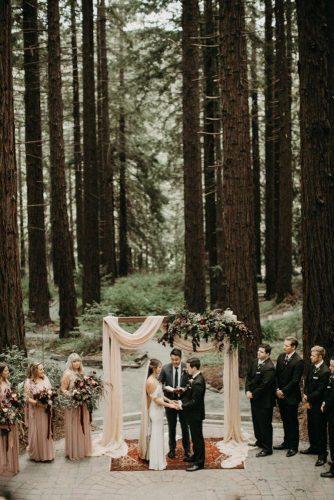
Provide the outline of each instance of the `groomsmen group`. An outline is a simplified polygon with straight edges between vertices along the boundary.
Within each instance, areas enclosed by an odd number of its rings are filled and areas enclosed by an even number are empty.
[[[284,342],[282,354],[278,356],[276,368],[270,358],[271,348],[269,344],[261,344],[258,349],[257,358],[249,369],[246,380],[246,395],[250,401],[255,438],[255,443],[260,449],[256,456],[261,457],[273,454],[273,448],[279,450],[286,450],[286,457],[292,457],[298,452],[299,436],[298,407],[302,400],[307,410],[307,421],[309,440],[309,447],[300,453],[317,455],[316,466],[323,466],[327,461],[327,431],[332,464],[329,471],[321,474],[322,477],[334,478],[334,358],[330,360],[329,369],[324,360],[325,356],[325,348],[315,345],[311,350],[310,358],[311,364],[307,371],[304,382],[303,395],[301,391],[301,382],[304,370],[304,362],[297,352],[298,342],[295,337],[287,337]],[[272,424],[273,408],[277,402],[283,424],[284,434],[283,443],[273,447],[273,429]]]

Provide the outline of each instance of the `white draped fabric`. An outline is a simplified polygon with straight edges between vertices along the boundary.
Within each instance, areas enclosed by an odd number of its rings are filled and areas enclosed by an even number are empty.
[[[162,325],[164,316],[148,316],[134,333],[129,333],[120,326],[117,317],[109,316],[104,318],[103,327],[103,375],[105,387],[104,396],[105,401],[102,437],[93,443],[93,455],[107,454],[113,457],[119,457],[127,454],[127,447],[122,435],[123,425],[123,406],[121,372],[121,348],[133,350],[144,344],[155,335]],[[229,449],[236,458],[244,459],[247,447],[245,444],[241,429],[239,401],[238,350],[232,349],[227,340],[224,350],[224,440],[221,445],[231,442]],[[174,345],[185,351],[192,352],[192,342],[179,337],[175,340]],[[197,351],[202,352],[210,351],[214,349],[213,343],[203,341]],[[145,447],[143,432],[141,432],[140,446]],[[147,422],[144,422],[146,428]]]

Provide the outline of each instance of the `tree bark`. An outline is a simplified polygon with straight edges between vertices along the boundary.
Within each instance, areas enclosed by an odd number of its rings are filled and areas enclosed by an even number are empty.
[[[334,171],[330,153],[330,145],[332,130],[332,124],[330,120],[330,102],[328,88],[328,61],[329,49],[326,18],[326,0],[297,1],[297,17],[299,34],[300,110],[302,211],[302,251],[303,273],[303,341],[304,357],[307,358],[311,347],[316,344],[324,347],[329,355],[333,355],[334,309],[334,234],[333,230],[334,212]],[[329,24],[328,29],[333,29]]]
[[[226,2],[222,1],[222,37],[221,44],[222,70],[221,85],[223,128],[223,149],[224,153],[223,174],[223,182],[224,202],[223,206],[224,234],[224,272],[226,277],[228,306],[235,312],[240,320],[244,321],[253,332],[258,342],[261,338],[261,330],[259,318],[259,309],[255,273],[255,256],[253,190],[251,159],[249,110],[248,101],[247,56],[245,25],[245,9],[243,0],[236,0],[232,2]],[[252,359],[255,353],[255,348],[241,354],[240,374],[245,374],[248,362]]]
[[[204,311],[206,304],[205,281],[204,263],[205,259],[203,219],[202,175],[201,168],[201,157],[199,137],[199,52],[196,44],[199,37],[199,9],[197,0],[182,0],[182,64],[183,86],[182,94],[183,114],[183,151],[184,173],[184,206],[185,228],[185,302],[190,311]]]
[[[204,126],[203,149],[204,172],[205,194],[205,245],[208,258],[210,289],[210,301],[212,309],[217,301],[217,280],[215,270],[217,263],[216,211],[216,190],[215,167],[215,120],[217,119],[215,115],[215,100],[216,94],[215,89],[216,85],[214,79],[217,78],[215,61],[217,56],[217,51],[215,47],[215,30],[212,0],[205,0],[204,5],[204,23],[202,45],[203,43],[203,74],[204,80],[203,113]]]
[[[274,134],[273,89],[274,49],[273,46],[273,26],[272,28],[273,17],[272,0],[265,0],[265,43],[264,47],[265,67],[265,267],[266,299],[269,300],[275,296],[276,288],[276,261],[275,238],[275,177],[274,154],[274,147],[273,138]]]
[[[28,248],[29,270],[29,312],[33,321],[40,325],[50,323],[49,306],[49,296],[47,276],[46,246],[44,202],[43,163],[40,94],[39,38],[38,33],[38,7],[37,0],[22,0],[23,18],[24,64],[24,76],[25,88],[24,92],[25,112],[25,137],[26,159],[27,200],[28,216]]]
[[[25,340],[23,306],[20,276],[19,244],[17,218],[17,175],[15,155],[13,92],[11,47],[12,7],[10,0],[3,0],[0,4],[0,142],[0,270],[0,345],[1,352],[7,347],[17,346],[25,351]]]
[[[112,149],[110,141],[109,95],[109,82],[106,31],[106,19],[105,4],[104,0],[100,0],[98,12],[98,27],[100,35],[100,67],[101,89],[100,101],[101,113],[101,175],[100,198],[101,202],[100,211],[101,243],[101,258],[105,268],[106,272],[114,283],[117,273],[115,243],[114,198],[114,170]]]
[[[128,225],[127,202],[126,179],[126,128],[124,104],[124,78],[123,55],[122,45],[121,48],[121,64],[119,76],[120,92],[121,105],[119,111],[119,158],[120,168],[119,191],[119,276],[125,276],[129,274],[129,265],[128,256],[129,252],[128,247]]]
[[[257,63],[257,49],[255,37],[255,20],[253,12],[252,26],[253,34],[251,46],[251,63],[250,67],[251,77],[251,119],[252,141],[252,158],[253,180],[254,215],[255,233],[255,265],[257,280],[261,282],[262,281],[261,272],[261,198],[260,175],[260,162],[259,139],[259,127],[258,104],[258,80],[257,76],[258,72]]]
[[[291,117],[289,113],[290,98],[289,93],[289,75],[287,55],[286,38],[284,18],[284,0],[275,0],[276,36],[276,81],[278,129],[277,130],[277,148],[278,156],[277,160],[279,188],[278,191],[278,239],[277,262],[277,278],[276,282],[277,302],[281,302],[286,296],[292,293],[292,286],[291,282],[292,272],[292,177],[291,154],[291,122]]]
[[[49,121],[50,147],[51,206],[51,224],[54,270],[59,291],[60,337],[65,338],[77,326],[76,313],[76,298],[73,271],[73,257],[66,201],[65,159],[64,154],[63,123],[63,104],[61,90],[62,85],[61,78],[61,61],[59,19],[59,0],[48,0],[47,12],[48,24],[48,99]]]
[[[19,144],[17,148],[17,154],[18,162],[17,160],[18,178],[19,200],[19,224],[20,232],[19,230],[20,252],[20,265],[21,275],[23,278],[26,274],[26,255],[25,242],[24,219],[24,213],[23,192],[22,169],[22,163],[21,144],[22,140],[21,135],[21,128],[19,125],[18,132],[18,138]]]
[[[97,158],[96,135],[96,115],[95,96],[94,65],[94,39],[93,6],[92,0],[82,0],[83,22],[82,34],[83,40],[83,61],[85,62],[83,66],[83,121],[84,143],[84,254],[83,277],[83,306],[100,301],[99,245],[98,194],[98,179]]]

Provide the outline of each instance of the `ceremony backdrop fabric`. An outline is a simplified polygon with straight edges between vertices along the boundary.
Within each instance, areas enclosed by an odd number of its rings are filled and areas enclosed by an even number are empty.
[[[105,386],[104,395],[104,415],[102,436],[94,442],[93,451],[94,456],[106,454],[116,458],[127,454],[127,446],[122,436],[123,424],[123,405],[121,373],[121,348],[133,350],[144,344],[155,335],[162,325],[165,316],[148,316],[134,333],[129,333],[120,326],[117,317],[108,316],[103,319],[103,377]],[[225,342],[224,353],[224,441],[224,445],[231,441],[236,444],[243,444],[243,451],[245,443],[242,435],[239,402],[238,349],[231,349],[229,342]],[[174,342],[174,346],[188,352],[193,352],[192,342],[178,337]],[[212,351],[215,347],[213,343],[203,341],[198,349],[198,352]],[[147,436],[141,435],[142,445],[145,446]]]

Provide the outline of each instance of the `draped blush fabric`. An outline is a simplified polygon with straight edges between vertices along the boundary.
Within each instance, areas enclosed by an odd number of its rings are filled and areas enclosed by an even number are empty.
[[[103,454],[107,454],[115,458],[122,456],[127,454],[127,446],[122,436],[123,422],[123,405],[121,371],[121,349],[134,349],[146,343],[160,328],[165,316],[148,316],[140,326],[134,333],[130,333],[123,329],[118,323],[118,317],[109,316],[104,318],[103,327],[103,370],[105,401],[103,425],[102,437],[93,441],[93,456],[98,456]]]

